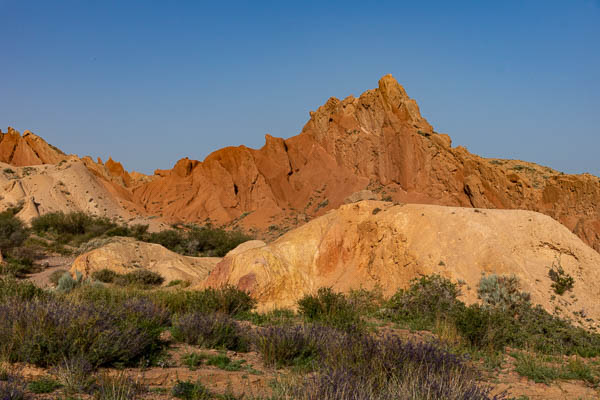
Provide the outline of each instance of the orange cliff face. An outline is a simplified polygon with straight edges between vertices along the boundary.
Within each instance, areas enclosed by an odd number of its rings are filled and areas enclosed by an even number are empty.
[[[480,208],[523,209],[544,213],[561,222],[595,249],[600,250],[600,179],[591,175],[566,175],[549,168],[526,162],[511,160],[485,159],[470,153],[463,147],[452,147],[449,136],[437,133],[421,115],[418,106],[390,74],[380,80],[377,89],[367,91],[357,98],[350,96],[342,100],[331,98],[314,112],[300,134],[288,139],[274,138],[267,134],[265,146],[256,150],[243,146],[220,149],[211,154],[202,162],[186,158],[179,160],[171,170],[157,170],[153,177],[128,172],[118,163],[110,159],[104,164],[85,157],[81,160],[129,209],[142,214],[161,216],[173,222],[206,222],[257,230],[269,236],[275,236],[341,205],[351,195],[367,189],[377,198],[399,202],[432,204]],[[0,140],[0,161],[28,158],[24,156],[16,157],[15,133]],[[32,154],[21,149],[18,154]]]
[[[181,159],[172,170],[157,170],[154,181],[133,188],[134,200],[152,214],[162,215],[176,220],[200,222],[210,220],[219,224],[238,224],[247,227],[287,229],[341,205],[348,196],[363,189],[370,189],[380,198],[401,202],[422,203],[482,208],[527,209],[550,215],[567,226],[595,249],[600,251],[600,179],[590,175],[565,175],[549,168],[518,161],[485,159],[472,154],[462,147],[453,148],[447,135],[437,133],[421,115],[418,106],[392,76],[382,77],[377,89],[367,91],[357,98],[350,96],[343,100],[331,98],[314,113],[299,135],[284,140],[267,135],[265,145],[257,151],[243,146],[225,148],[212,153],[203,162]]]
[[[10,127],[7,133],[3,133],[0,129],[0,162],[2,162],[16,166],[25,166],[47,164],[54,164],[69,157],[58,149],[50,145],[37,135],[27,131],[21,136],[19,132]]]

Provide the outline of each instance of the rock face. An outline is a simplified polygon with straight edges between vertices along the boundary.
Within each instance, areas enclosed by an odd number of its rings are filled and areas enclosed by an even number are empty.
[[[417,105],[392,76],[382,77],[377,89],[367,91],[357,98],[350,96],[343,100],[331,98],[314,113],[299,135],[284,140],[267,135],[265,145],[257,151],[244,146],[224,148],[211,154],[202,162],[186,159],[180,160],[173,169],[156,171],[155,180],[132,189],[134,201],[150,213],[176,220],[201,222],[208,219],[220,224],[239,224],[244,227],[264,228],[275,226],[285,230],[340,206],[349,195],[368,189],[380,198],[404,202],[500,209],[526,209],[540,212],[559,220],[595,249],[600,251],[600,179],[591,175],[564,175],[552,169],[521,161],[485,159],[472,154],[462,147],[453,148],[447,135],[436,133],[421,115]]]
[[[572,318],[575,311],[597,320],[600,315],[600,255],[565,227],[548,216],[535,212],[516,210],[493,210],[411,204],[398,205],[389,202],[365,201],[342,206],[284,235],[270,244],[233,252],[225,257],[209,275],[204,285],[216,287],[225,284],[235,285],[256,297],[263,309],[294,306],[297,300],[307,293],[314,293],[319,287],[331,287],[339,291],[380,286],[388,296],[400,288],[407,287],[412,278],[438,273],[456,282],[461,280],[467,283],[462,288],[467,304],[477,300],[476,290],[482,274],[516,275],[521,280],[523,290],[530,292],[534,303],[540,304],[551,313],[559,306],[564,316]],[[573,291],[554,298],[548,273],[553,263],[559,263],[575,280]],[[588,324],[581,318],[580,324]]]
[[[370,190],[376,198],[401,202],[498,209],[525,209],[544,213],[561,222],[596,250],[600,252],[600,178],[590,175],[564,175],[550,168],[515,160],[485,159],[472,154],[462,147],[452,147],[449,136],[437,133],[421,115],[418,106],[390,74],[380,79],[378,89],[368,90],[357,98],[350,96],[342,100],[331,98],[314,112],[300,134],[285,140],[266,135],[266,145],[257,150],[244,147],[228,147],[212,153],[202,162],[186,158],[179,160],[171,170],[156,170],[153,178],[125,171],[122,165],[110,159],[105,163],[85,157],[81,160],[128,212],[162,217],[169,222],[208,222],[256,229],[267,237],[276,236],[349,201],[371,198],[358,195]],[[63,157],[35,135],[28,133],[21,136],[10,128],[9,133],[0,135],[0,160],[15,165],[55,162]]]
[[[87,169],[82,162],[75,158],[54,165],[50,164],[21,167],[0,163],[0,212],[10,207],[22,206],[21,210],[17,215],[26,222],[42,214],[59,211],[67,212],[76,211],[83,211],[90,214],[105,216],[118,219],[123,222],[133,216],[121,206],[122,201],[111,193],[105,184]]]
[[[187,257],[173,252],[160,245],[136,241],[135,239],[118,237],[112,240],[103,246],[85,253],[76,258],[71,267],[71,273],[80,272],[85,278],[98,270],[109,269],[121,274],[127,273],[137,269],[146,269],[159,274],[165,279],[165,285],[174,280],[188,281],[193,284],[197,284],[205,279],[208,274],[221,259],[214,257]]]
[[[7,133],[3,133],[0,129],[0,161],[15,166],[25,166],[57,163],[69,157],[58,149],[50,145],[41,138],[26,130],[22,137],[19,132],[10,127]]]

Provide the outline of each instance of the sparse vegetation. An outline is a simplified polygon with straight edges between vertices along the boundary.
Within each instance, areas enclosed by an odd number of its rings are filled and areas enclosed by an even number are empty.
[[[564,271],[559,261],[558,263],[553,263],[548,273],[550,278],[553,282],[551,286],[557,295],[563,295],[566,291],[570,291],[573,287],[575,282],[573,277]]]
[[[1,213],[0,214],[0,252],[6,254],[16,247],[20,246],[28,237],[28,233],[22,221],[18,218],[10,211],[6,211]]]
[[[363,328],[363,324],[358,311],[347,299],[343,294],[334,292],[331,288],[320,288],[316,295],[307,295],[298,301],[298,311],[308,321],[313,322],[317,322],[344,330],[359,330]]]
[[[122,275],[118,274],[114,277],[114,281],[117,285],[126,286],[135,285],[144,287],[145,286],[156,286],[160,285],[164,282],[164,278],[160,274],[144,269],[139,269]]]
[[[247,351],[249,346],[248,334],[241,328],[240,324],[226,315],[217,313],[213,314],[188,313],[176,317],[173,322],[172,334],[175,339],[189,344],[202,346],[206,348],[223,349],[239,351]]]
[[[95,238],[118,236],[133,237],[139,240],[162,245],[171,250],[185,255],[196,256],[223,256],[232,249],[251,238],[239,231],[228,231],[210,226],[199,227],[195,226],[185,226],[181,229],[174,229],[148,233],[148,225],[121,225],[107,218],[90,215],[80,212],[65,213],[59,212],[53,212],[32,219],[32,230],[39,235],[62,245],[80,246]]]
[[[27,387],[30,392],[37,394],[50,393],[62,386],[60,383],[49,377],[43,377],[29,383]]]
[[[190,400],[209,400],[213,397],[209,390],[203,385],[199,381],[194,383],[189,381],[178,381],[172,389],[171,394],[175,397],[179,399]]]
[[[521,291],[519,279],[515,275],[507,276],[500,276],[492,274],[487,276],[483,276],[479,282],[478,295],[482,301],[484,306],[501,309],[503,311],[512,310],[530,302],[530,294]]]
[[[105,283],[113,283],[117,277],[118,275],[115,271],[108,269],[101,269],[103,270],[94,271],[91,276],[95,280]]]
[[[31,397],[27,395],[25,389],[26,391],[27,384],[21,376],[11,373],[7,373],[0,377],[0,399],[5,400],[27,400]]]

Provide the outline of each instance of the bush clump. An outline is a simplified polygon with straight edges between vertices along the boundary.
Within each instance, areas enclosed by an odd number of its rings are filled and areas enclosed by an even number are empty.
[[[240,290],[236,287],[231,285],[226,285],[219,288],[209,288],[202,290],[191,291],[162,292],[154,294],[156,300],[162,304],[172,312],[175,313],[200,312],[205,314],[215,312],[235,316],[251,311],[256,305],[256,300],[251,297],[247,292]]]
[[[59,244],[69,244],[79,246],[95,238],[118,236],[134,237],[138,240],[159,244],[178,253],[191,256],[214,256],[221,257],[240,244],[252,238],[240,231],[228,231],[208,225],[203,227],[193,226],[186,226],[182,229],[174,229],[148,233],[148,225],[121,225],[107,218],[95,216],[79,212],[64,213],[60,212],[53,212],[32,219],[32,228],[37,234],[51,238]]]
[[[331,332],[329,329],[317,327],[299,326],[281,326],[264,328],[257,331],[255,339],[255,343],[258,350],[261,354],[265,363],[270,366],[277,368],[287,366],[306,366],[313,362],[319,353],[321,343],[318,341]]]
[[[59,278],[57,283],[56,290],[63,293],[68,293],[79,287],[86,285],[90,285],[94,282],[90,278],[84,279],[82,273],[76,270],[76,275],[74,279],[71,274],[71,273],[67,271]]]
[[[70,235],[86,235],[90,238],[99,236],[118,225],[107,218],[90,215],[83,212],[73,212],[69,213],[57,212],[53,212],[36,217],[31,221],[32,229],[39,234],[52,233],[63,236]]]
[[[311,328],[281,328],[271,331],[264,331],[258,338],[265,343],[258,346],[265,359],[272,360],[271,365],[281,365],[284,361],[291,366],[295,357],[307,357],[311,360],[309,366],[315,369],[315,373],[307,375],[286,389],[286,398],[331,400],[382,399],[414,398],[431,400],[438,399],[498,400],[505,399],[504,395],[493,396],[489,394],[491,389],[478,383],[475,374],[461,358],[430,343],[418,343],[406,342],[395,336],[376,337],[358,333],[345,333],[329,328],[316,326]],[[290,348],[295,351],[285,352]],[[303,343],[302,347],[295,343]]]
[[[130,299],[138,299],[151,302],[167,310],[173,314],[182,314],[194,312],[207,314],[216,312],[233,316],[246,314],[255,307],[256,301],[245,292],[240,290],[233,286],[225,286],[221,288],[209,288],[202,290],[170,291],[146,291],[136,287],[108,287],[100,285],[84,285],[68,294],[73,301],[82,302],[88,302],[108,306],[122,307],[123,303]]]
[[[236,321],[226,315],[218,313],[209,314],[195,313],[189,313],[175,317],[173,322],[172,333],[174,338],[179,341],[194,345],[199,345],[207,348],[224,349],[238,351],[247,351],[249,343],[247,334]]]
[[[7,301],[9,299],[17,299],[21,301],[27,301],[39,298],[45,298],[49,297],[49,294],[29,281],[18,280],[13,277],[0,277],[0,303]]]
[[[515,275],[507,276],[499,276],[495,274],[481,277],[479,284],[477,293],[484,306],[501,309],[503,311],[513,310],[518,307],[530,302],[530,294],[520,290],[520,281]]]
[[[114,282],[118,275],[115,271],[108,269],[105,269],[107,268],[96,271],[94,271],[91,275],[94,280],[104,283],[112,283]]]
[[[21,245],[27,238],[29,234],[22,221],[9,211],[0,213],[0,252],[6,254],[11,250]]]
[[[573,277],[569,274],[566,273],[560,263],[553,264],[549,271],[549,277],[553,282],[551,286],[556,294],[563,295],[566,291],[570,291],[573,287],[575,282]]]
[[[137,299],[126,302],[123,307],[115,308],[104,307],[91,303],[75,303],[59,298],[36,298],[25,300],[14,296],[0,303],[0,355],[11,362],[26,362],[45,367],[58,364],[66,359],[82,358],[95,367],[119,364],[131,365],[141,358],[153,356],[162,346],[159,336],[162,327],[170,322],[170,314],[153,303]]]
[[[171,391],[172,396],[179,399],[190,400],[209,400],[213,398],[213,396],[207,388],[199,382],[194,383],[189,381],[177,381]]]
[[[457,298],[461,293],[459,288],[456,284],[445,278],[439,275],[432,275],[428,276],[422,276],[411,281],[411,286],[407,289],[400,289],[391,297],[386,306],[385,314],[393,320],[411,322],[421,329],[433,327],[437,319],[448,315],[460,302]]]
[[[47,377],[43,377],[28,383],[28,390],[35,394],[50,393],[63,386],[58,382],[51,378]]]
[[[5,400],[25,400],[30,399],[30,396],[26,394],[26,389],[27,385],[24,379],[20,376],[12,374],[7,374],[0,377],[0,399]]]
[[[19,278],[23,278],[27,275],[32,273],[36,271],[37,267],[34,265],[32,260],[27,258],[21,258],[7,257],[4,264],[0,264],[0,275],[10,275]]]
[[[344,330],[361,330],[363,326],[358,310],[353,304],[348,301],[344,294],[335,292],[330,288],[320,288],[316,295],[306,295],[298,301],[298,309],[300,314],[308,321],[313,322],[317,322],[335,327]]]
[[[196,256],[200,255],[222,257],[240,244],[252,238],[239,231],[227,231],[210,226],[198,227],[194,226],[187,230],[167,230],[159,232],[151,233],[145,240],[152,243],[160,244],[171,250],[185,255]]]
[[[436,321],[441,320],[451,325],[467,344],[477,349],[499,350],[506,346],[522,349],[528,349],[545,354],[562,354],[589,357],[600,355],[600,335],[572,325],[570,322],[550,314],[539,305],[534,307],[529,300],[529,294],[520,292],[518,279],[511,277],[483,277],[478,292],[483,301],[482,305],[475,304],[467,306],[457,298],[459,290],[455,284],[444,278],[436,275],[415,279],[410,288],[398,291],[389,301],[382,315],[394,321],[403,322],[407,321],[419,329],[436,330]]]
[[[143,286],[156,286],[160,285],[164,282],[164,278],[159,274],[155,272],[143,269],[139,269],[122,275],[117,274],[113,280],[117,285],[124,286],[136,285]]]

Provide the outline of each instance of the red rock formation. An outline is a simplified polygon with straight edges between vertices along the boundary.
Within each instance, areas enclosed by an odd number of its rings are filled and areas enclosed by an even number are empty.
[[[117,163],[110,160],[104,165],[83,158],[88,168],[111,185],[112,191],[146,214],[163,216],[174,221],[197,222],[210,221],[266,231],[276,235],[342,204],[349,195],[367,188],[381,198],[404,202],[485,208],[524,209],[542,212],[560,221],[594,248],[600,252],[600,179],[590,175],[564,175],[552,169],[521,161],[485,159],[472,154],[462,147],[453,148],[449,136],[435,132],[431,126],[420,114],[419,108],[392,76],[382,77],[377,89],[367,91],[357,98],[350,96],[342,100],[332,98],[314,112],[300,134],[285,140],[267,135],[265,145],[257,150],[244,147],[228,147],[212,153],[202,162],[183,158],[170,170],[157,170],[152,180],[138,174],[133,178]],[[0,160],[31,160],[36,152],[27,148],[17,151],[16,135],[6,134],[0,142]]]
[[[8,126],[8,133],[3,133],[0,129],[0,162],[4,162],[16,166],[22,166],[46,164],[52,164],[57,163],[68,157],[60,150],[50,145],[41,138],[26,130],[22,137],[19,132]]]
[[[527,209],[541,212],[551,216],[563,223],[596,249],[600,251],[600,179],[590,175],[563,175],[552,169],[525,162],[485,159],[472,154],[462,147],[452,148],[450,137],[436,132],[420,114],[419,108],[392,76],[382,77],[377,89],[367,91],[357,98],[350,96],[343,100],[331,98],[314,113],[299,135],[285,140],[266,135],[266,144],[257,151],[244,146],[224,148],[211,154],[202,162],[185,159],[179,161],[173,170],[159,170],[154,181],[134,189],[134,199],[150,212],[186,221],[202,221],[209,219],[218,223],[241,222],[245,227],[256,226],[263,228],[270,226],[289,227],[304,222],[303,216],[310,218],[339,206],[348,195],[367,188],[386,198],[398,201],[487,208]]]

